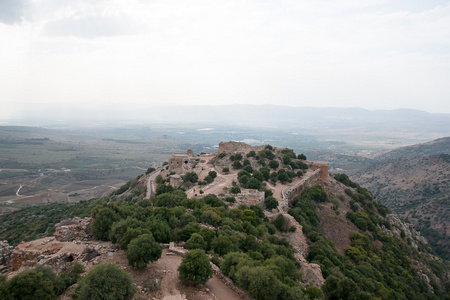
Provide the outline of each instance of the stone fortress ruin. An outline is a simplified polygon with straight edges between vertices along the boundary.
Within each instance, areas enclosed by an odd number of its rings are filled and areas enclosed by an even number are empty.
[[[196,155],[190,148],[186,153],[175,153],[170,156],[165,174],[169,179],[170,185],[177,188],[183,186],[183,180],[182,176],[189,172],[195,172],[198,176],[200,182],[207,176],[209,171],[215,171],[218,175],[216,179],[210,184],[201,187],[196,185],[187,191],[188,196],[193,197],[201,190],[203,194],[214,194],[227,193],[228,189],[232,187],[233,182],[237,182],[237,173],[241,170],[234,170],[231,166],[231,162],[229,158],[220,159],[219,156],[222,153],[229,155],[240,153],[245,160],[246,154],[253,150],[257,153],[265,149],[266,145],[256,146],[252,146],[242,142],[220,142],[217,153]],[[299,178],[288,184],[279,184],[275,187],[268,184],[267,188],[273,190],[275,196],[280,203],[279,209],[282,213],[287,211],[289,203],[295,196],[299,195],[305,186],[310,186],[321,181],[327,181],[329,175],[327,162],[314,162],[305,160],[304,163],[308,166],[308,170],[302,178]],[[261,205],[264,200],[264,193],[256,190],[243,189],[241,193],[233,196],[238,200],[251,204]],[[256,169],[262,167],[252,160],[252,167]],[[284,149],[274,148],[274,151],[278,152]],[[229,172],[223,172],[223,168],[228,168]]]

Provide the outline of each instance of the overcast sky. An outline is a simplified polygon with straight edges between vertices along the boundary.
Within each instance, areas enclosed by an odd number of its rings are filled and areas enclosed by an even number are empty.
[[[304,0],[290,1],[248,0],[206,1],[84,0],[0,0],[0,117],[11,116],[32,105],[95,107],[136,104],[141,105],[190,104],[270,104],[297,106],[339,106],[378,109],[412,108],[433,112],[450,113],[450,1],[428,0]]]

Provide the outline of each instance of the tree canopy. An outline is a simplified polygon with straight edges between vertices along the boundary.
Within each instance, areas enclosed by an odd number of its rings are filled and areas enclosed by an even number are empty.
[[[179,278],[184,281],[188,281],[193,283],[195,285],[201,284],[205,284],[212,276],[213,272],[208,257],[204,251],[200,249],[195,249],[186,253],[178,269],[179,273]]]

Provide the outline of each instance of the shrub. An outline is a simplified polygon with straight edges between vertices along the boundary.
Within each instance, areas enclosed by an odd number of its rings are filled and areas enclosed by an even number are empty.
[[[181,178],[183,178],[183,182],[187,182],[196,183],[198,180],[198,175],[194,172],[188,172]]]
[[[247,171],[249,173],[253,173],[253,167],[252,169],[251,165],[247,164],[248,165],[244,165],[243,170]]]
[[[309,299],[321,300],[325,299],[325,297],[323,291],[319,288],[314,286],[310,286],[305,289],[305,293],[309,296]]]
[[[42,273],[32,269],[21,272],[15,276],[7,282],[7,291],[10,296],[10,299],[30,299],[28,300],[37,299],[51,300],[56,299],[56,296],[54,290],[53,282]]]
[[[230,188],[229,192],[233,194],[237,194],[241,193],[241,189],[239,187],[235,186],[231,188]]]
[[[241,169],[242,167],[241,163],[238,161],[234,161],[232,165],[233,168],[236,169]]]
[[[236,198],[231,196],[229,196],[224,199],[225,201],[230,203],[234,203],[236,202]]]
[[[222,152],[218,155],[218,159],[219,158],[221,159],[227,155],[226,152]]]
[[[278,214],[276,218],[275,218],[273,222],[275,226],[279,231],[284,232],[286,231],[286,224],[284,216],[282,214]]]
[[[291,159],[288,155],[284,155],[282,159],[283,163],[283,164],[288,165],[291,163]]]
[[[208,257],[203,250],[199,249],[195,249],[186,253],[178,269],[179,273],[179,278],[184,281],[189,281],[194,283],[194,285],[205,284],[212,276],[213,272]]]
[[[155,181],[158,185],[159,184],[162,182],[163,178],[161,175],[157,175],[155,179]]]
[[[270,268],[266,266],[254,267],[244,266],[237,271],[236,275],[238,284],[242,287],[246,289],[255,299],[269,300],[274,299],[278,299],[278,296],[282,293],[283,287],[282,283],[277,279],[274,273]]]
[[[224,173],[228,173],[229,171],[229,169],[230,168],[226,167],[222,169],[223,174]]]
[[[215,179],[217,176],[217,172],[213,171],[209,171],[208,175],[213,179]]]
[[[249,151],[249,154],[248,152],[246,156],[249,157],[255,157],[256,156],[256,152],[254,150],[250,150],[252,151]]]
[[[149,174],[155,171],[156,169],[152,167],[149,167],[146,172],[146,174]]]
[[[163,185],[165,184],[158,186],[156,189],[156,196],[161,195],[165,193],[170,193],[174,191],[175,190],[172,186],[168,185]]]
[[[125,271],[119,266],[113,263],[109,263],[105,264],[100,264],[94,267],[86,276],[81,279],[79,284],[74,293],[73,298],[82,300],[85,299],[99,299],[112,300],[131,299],[136,291],[131,275]]]

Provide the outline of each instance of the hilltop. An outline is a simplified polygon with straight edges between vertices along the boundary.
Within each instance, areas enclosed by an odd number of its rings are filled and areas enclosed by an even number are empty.
[[[430,253],[425,239],[409,225],[403,222],[373,197],[369,191],[354,183],[345,175],[329,175],[327,163],[309,161],[304,155],[287,148],[278,148],[267,145],[253,147],[242,142],[219,143],[218,153],[196,155],[192,150],[171,155],[168,162],[131,181],[107,197],[80,203],[38,208],[26,209],[3,216],[1,220],[6,225],[1,237],[15,236],[16,227],[21,221],[20,231],[35,233],[33,229],[43,222],[52,227],[46,211],[62,217],[70,212],[83,216],[90,212],[92,224],[79,231],[87,232],[90,226],[96,239],[104,240],[104,250],[118,244],[120,249],[111,250],[118,264],[123,264],[130,234],[141,235],[147,232],[159,243],[172,243],[169,250],[180,255],[194,249],[202,249],[208,253],[216,269],[207,290],[202,287],[192,289],[180,283],[168,285],[169,280],[177,282],[175,277],[167,277],[160,269],[172,256],[166,250],[157,262],[148,264],[145,269],[161,282],[161,290],[141,289],[135,298],[154,296],[158,298],[177,293],[198,299],[226,299],[232,289],[242,299],[250,296],[256,299],[302,299],[313,298],[324,299],[324,294],[330,299],[370,299],[376,297],[383,299],[397,298],[402,299],[449,298],[445,291],[448,281],[448,267],[444,261]],[[50,243],[43,242],[19,244],[11,256],[28,253],[40,258],[36,245]],[[127,267],[140,287],[145,286],[145,280],[136,269]],[[95,262],[108,259],[103,249]],[[82,250],[80,254],[73,253],[70,259],[78,261],[82,253],[89,253]],[[213,283],[219,280],[227,283],[219,289]],[[22,262],[22,266],[34,264],[29,257]],[[82,261],[87,267],[92,266],[92,260]],[[47,260],[51,266],[60,260]],[[47,227],[42,236],[50,233]],[[79,246],[87,241],[74,242]],[[171,270],[176,270],[176,260]],[[28,228],[27,222],[35,222]],[[67,257],[59,253],[60,259]]]

